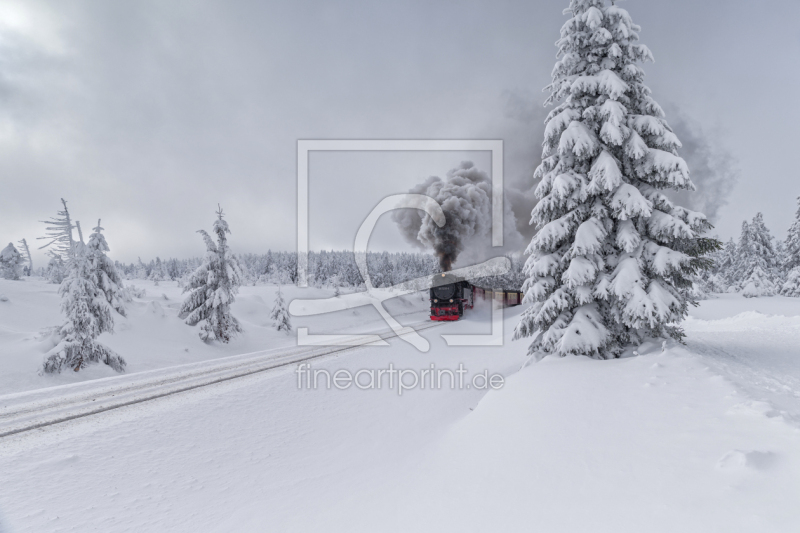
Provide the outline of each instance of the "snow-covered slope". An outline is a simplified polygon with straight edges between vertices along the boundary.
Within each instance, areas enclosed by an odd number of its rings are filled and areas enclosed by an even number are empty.
[[[407,482],[406,500],[399,515],[401,531],[677,532],[792,532],[800,522],[800,433],[767,404],[751,400],[705,366],[702,358],[676,346],[662,353],[601,363],[583,358],[546,359],[510,378],[504,390],[489,393],[470,416],[460,421],[438,443]]]

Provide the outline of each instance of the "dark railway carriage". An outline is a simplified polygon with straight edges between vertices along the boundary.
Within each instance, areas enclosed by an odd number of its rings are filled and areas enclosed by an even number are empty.
[[[431,313],[431,320],[444,321],[451,321],[458,320],[463,314],[465,309],[473,309],[475,298],[479,298],[498,301],[502,307],[521,305],[523,293],[517,290],[485,289],[474,285],[451,274],[441,274],[435,276],[430,291]]]

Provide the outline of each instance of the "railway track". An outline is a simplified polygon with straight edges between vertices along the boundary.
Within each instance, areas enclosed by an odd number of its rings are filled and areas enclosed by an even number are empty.
[[[29,391],[0,397],[0,438],[6,437],[124,407],[149,401],[219,383],[367,346],[376,333],[364,337],[364,344],[341,346],[296,346],[227,357],[220,359],[70,385]],[[436,327],[439,323],[421,322],[411,326],[418,331]],[[382,339],[387,340],[398,336],[390,329],[377,333]]]

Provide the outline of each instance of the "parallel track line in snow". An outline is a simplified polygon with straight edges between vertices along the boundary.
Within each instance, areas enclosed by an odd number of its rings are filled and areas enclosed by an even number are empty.
[[[178,367],[172,370],[165,368],[166,375],[136,379],[136,374],[123,377],[134,379],[133,383],[125,383],[121,385],[99,386],[94,390],[85,391],[68,395],[48,396],[48,388],[0,399],[5,404],[0,409],[0,438],[6,437],[137,404],[270,370],[343,352],[362,348],[371,344],[365,340],[364,344],[341,346],[295,347],[229,357],[227,361],[190,364],[201,367],[188,370]],[[436,327],[439,323],[422,322],[411,326],[418,331]],[[397,334],[390,330],[377,334],[384,339],[396,338]],[[46,396],[32,401],[24,401],[27,396]],[[91,381],[81,385],[91,386]],[[17,396],[23,400],[14,402]]]

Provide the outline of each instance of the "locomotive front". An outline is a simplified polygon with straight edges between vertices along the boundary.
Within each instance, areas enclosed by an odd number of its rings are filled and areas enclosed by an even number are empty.
[[[444,321],[451,321],[458,320],[463,314],[465,308],[472,308],[473,302],[472,286],[469,282],[462,280],[451,274],[442,273],[442,274],[434,276],[432,286],[430,290],[431,320]]]

